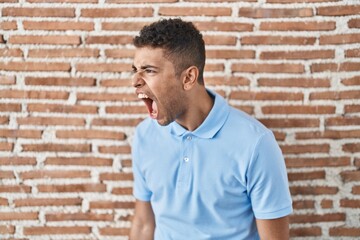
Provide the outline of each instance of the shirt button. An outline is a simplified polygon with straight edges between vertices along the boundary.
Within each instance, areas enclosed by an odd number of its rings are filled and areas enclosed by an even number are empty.
[[[189,158],[188,157],[184,157],[184,161],[187,162],[189,161]]]
[[[189,141],[193,139],[192,138],[191,136],[187,136],[187,138],[185,138]]]

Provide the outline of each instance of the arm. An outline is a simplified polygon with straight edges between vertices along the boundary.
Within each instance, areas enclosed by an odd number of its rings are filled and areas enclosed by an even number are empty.
[[[256,219],[256,222],[258,230],[259,235],[261,240],[288,240],[289,238],[289,216],[279,218],[275,219]]]
[[[135,211],[130,232],[130,240],[153,240],[154,238],[155,221],[153,211],[150,202],[140,201],[141,200],[136,200],[135,205]]]

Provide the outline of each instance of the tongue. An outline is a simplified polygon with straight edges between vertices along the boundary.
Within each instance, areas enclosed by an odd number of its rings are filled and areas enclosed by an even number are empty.
[[[156,119],[158,115],[158,109],[157,105],[155,101],[153,101],[152,104],[152,112],[150,114],[151,118]]]

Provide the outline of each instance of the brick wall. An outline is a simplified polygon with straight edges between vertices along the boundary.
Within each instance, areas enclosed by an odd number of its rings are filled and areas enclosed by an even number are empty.
[[[130,146],[134,127],[147,115],[142,103],[137,100],[130,85],[130,73],[133,50],[131,39],[143,25],[163,17],[180,16],[195,23],[203,33],[207,46],[206,82],[208,86],[225,96],[230,104],[256,117],[273,130],[286,158],[295,211],[291,218],[291,239],[339,239],[343,237],[360,238],[360,4],[359,0],[246,0],[242,1],[186,0],[0,0],[0,210],[0,239],[126,239],[133,211],[132,183]]]

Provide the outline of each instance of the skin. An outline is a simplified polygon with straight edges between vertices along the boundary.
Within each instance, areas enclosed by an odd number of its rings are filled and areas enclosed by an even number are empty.
[[[144,93],[156,102],[158,109],[158,114],[156,119],[159,124],[165,126],[175,121],[190,131],[194,131],[205,119],[209,113],[213,105],[213,100],[206,91],[205,86],[198,83],[199,70],[194,66],[185,69],[178,78],[175,75],[175,69],[172,63],[164,57],[164,50],[160,48],[143,47],[136,49],[134,58],[133,69],[134,73],[132,82],[137,94]],[[150,202],[136,200],[135,209],[132,225],[130,232],[130,240],[154,240],[155,218]],[[285,240],[289,239],[289,221],[287,216],[279,219],[263,220],[257,219],[256,222],[261,239],[268,240]]]

